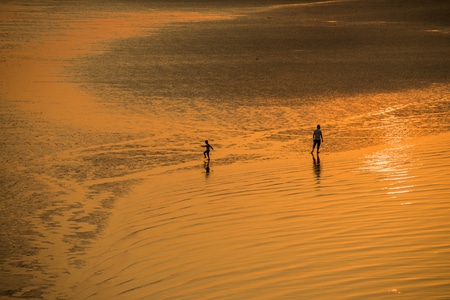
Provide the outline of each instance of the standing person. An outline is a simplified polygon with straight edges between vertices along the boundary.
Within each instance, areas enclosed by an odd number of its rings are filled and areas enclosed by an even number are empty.
[[[208,158],[209,161],[210,157],[210,154],[209,156],[210,149],[214,150],[214,148],[209,144],[208,140],[205,140],[205,145],[202,145],[202,147],[206,147],[206,150],[202,153],[204,154],[204,158]]]
[[[323,142],[323,138],[321,128],[320,130],[320,125],[317,125],[317,129],[314,131],[313,136],[314,144],[312,149],[311,154],[313,154],[313,152],[317,144],[317,154],[319,154],[319,150],[321,142]]]

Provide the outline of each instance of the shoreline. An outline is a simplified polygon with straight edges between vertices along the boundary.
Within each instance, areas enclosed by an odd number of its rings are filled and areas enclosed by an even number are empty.
[[[303,135],[303,129],[286,133],[275,131],[274,137],[263,135],[258,127],[253,134],[236,129],[222,142],[220,128],[216,130],[219,151],[212,153],[210,179],[206,176],[197,137],[203,137],[205,132],[192,130],[198,123],[189,127],[193,134],[193,141],[177,141],[176,137],[185,133],[185,129],[176,127],[172,120],[155,120],[137,113],[128,114],[92,95],[89,90],[81,90],[80,85],[65,68],[83,55],[103,53],[109,46],[110,41],[152,32],[151,27],[159,28],[173,22],[190,22],[231,17],[220,14],[203,15],[196,13],[170,13],[148,23],[153,14],[112,14],[99,15],[94,13],[85,24],[79,20],[64,20],[56,30],[45,28],[42,39],[24,39],[16,49],[4,50],[5,60],[0,63],[5,71],[2,80],[1,100],[2,112],[2,186],[6,192],[3,197],[1,211],[0,261],[2,266],[0,277],[0,297],[43,299],[49,294],[63,299],[71,296],[72,286],[67,286],[66,279],[71,283],[81,280],[74,275],[87,270],[95,256],[87,256],[96,245],[111,242],[102,238],[114,228],[121,228],[111,220],[127,200],[139,198],[145,191],[144,185],[176,175],[185,180],[186,175],[193,175],[199,180],[211,180],[223,171],[243,180],[250,180],[246,174],[254,166],[268,165],[272,170],[281,162],[294,162],[300,165],[307,164],[302,174],[315,175],[309,152],[290,159],[298,154],[296,146],[307,147],[296,138]],[[385,144],[348,153],[327,152],[325,141],[323,155],[324,171],[332,157],[348,157],[386,148]],[[279,111],[278,106],[263,108],[268,116]],[[241,133],[245,147],[235,140],[235,135]],[[176,131],[173,136],[167,135],[167,128]],[[288,118],[296,112],[286,111]],[[67,288],[59,290],[60,284]],[[288,143],[283,143],[285,135]],[[12,15],[18,11],[11,10]]]
[[[48,20],[45,5],[29,11],[19,6],[3,4],[3,25],[10,22],[31,35],[17,41],[1,40],[6,45],[2,51],[4,59],[0,63],[3,71],[1,92],[2,122],[1,183],[5,192],[2,197],[1,210],[0,260],[2,267],[0,274],[0,297],[18,297],[30,299],[41,299],[53,288],[55,279],[70,273],[73,268],[84,268],[83,257],[86,248],[92,244],[103,230],[114,203],[117,199],[125,196],[140,179],[139,173],[135,175],[134,164],[140,161],[139,147],[149,147],[140,145],[148,132],[144,128],[152,125],[152,121],[133,115],[125,115],[110,108],[98,99],[81,90],[79,85],[65,69],[81,56],[89,54],[98,54],[109,48],[108,42],[147,33],[174,22],[192,22],[224,17],[220,15],[202,15],[195,12],[158,14],[152,13],[98,13],[94,11],[82,16],[83,22],[79,22],[77,11],[68,17],[63,10]],[[37,21],[32,30],[22,28],[29,26],[30,14]],[[120,156],[120,149],[133,161],[125,164]],[[57,293],[57,297],[65,298],[67,295]],[[128,146],[137,151],[128,153]],[[115,158],[114,149],[119,153]]]

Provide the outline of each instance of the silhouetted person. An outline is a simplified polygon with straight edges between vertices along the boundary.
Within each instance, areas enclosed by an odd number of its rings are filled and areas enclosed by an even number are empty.
[[[202,153],[204,154],[204,158],[208,158],[209,161],[210,158],[210,154],[209,156],[210,150],[210,149],[214,150],[214,149],[208,142],[208,140],[205,140],[205,145],[202,145],[202,147],[206,147],[206,150]]]
[[[317,154],[319,154],[319,150],[321,143],[322,141],[323,143],[323,138],[321,128],[320,130],[320,125],[317,125],[317,129],[314,131],[313,136],[314,143],[313,146],[311,153],[312,155],[317,144]]]

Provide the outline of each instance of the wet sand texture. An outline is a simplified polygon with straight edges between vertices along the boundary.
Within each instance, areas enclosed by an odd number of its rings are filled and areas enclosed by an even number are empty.
[[[345,1],[284,3],[238,2],[195,2],[123,1],[107,2],[33,1],[1,3],[0,120],[1,130],[0,171],[0,298],[10,299],[197,298],[259,299],[310,298],[442,299],[450,294],[449,287],[449,153],[449,4],[437,1]],[[320,164],[310,156],[312,129],[320,122],[325,135]],[[202,161],[202,143],[207,138],[215,148],[210,165]]]

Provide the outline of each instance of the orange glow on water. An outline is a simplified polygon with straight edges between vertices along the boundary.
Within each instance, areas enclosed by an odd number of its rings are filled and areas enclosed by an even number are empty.
[[[0,207],[1,225],[0,248],[4,257],[0,279],[0,295],[85,299],[108,298],[188,298],[270,299],[291,298],[328,299],[333,298],[388,299],[392,297],[430,299],[449,294],[449,248],[449,133],[440,131],[439,124],[448,120],[449,85],[445,82],[401,90],[347,94],[332,93],[315,97],[300,95],[281,99],[253,95],[247,84],[240,84],[247,98],[222,100],[200,98],[143,96],[115,86],[100,76],[89,80],[69,68],[102,56],[105,62],[125,49],[116,42],[138,37],[148,37],[169,26],[184,28],[191,22],[234,19],[236,14],[221,12],[166,12],[80,11],[51,14],[43,8],[28,12],[23,6],[0,4],[3,25],[13,31],[3,35],[0,65],[0,93],[2,137],[1,165],[5,192]],[[277,53],[269,49],[265,56],[237,55],[240,62],[256,68],[269,65],[272,70],[287,66],[289,55],[272,64],[267,61]],[[319,123],[323,125],[324,137],[320,157],[310,155],[312,129]],[[263,15],[263,34],[273,24],[284,27],[284,14]],[[207,137],[214,147],[210,161],[203,161],[201,145]],[[348,26],[337,17],[323,22],[315,17],[307,20],[327,26]],[[197,95],[195,88],[181,80],[172,84],[174,90],[188,90],[188,95]],[[314,52],[295,45],[294,57],[300,60]],[[245,75],[245,68],[233,69],[234,78]],[[216,64],[228,61],[216,50]],[[126,75],[118,66],[110,77]],[[245,27],[220,23],[238,32]],[[266,14],[274,8],[247,10]],[[432,30],[426,34],[442,34],[446,29]],[[154,40],[145,40],[143,52]],[[329,56],[322,56],[320,61],[332,61]],[[143,74],[158,77],[157,71]],[[192,45],[199,46],[202,41],[198,38]],[[93,68],[106,68],[106,64],[99,64]]]

